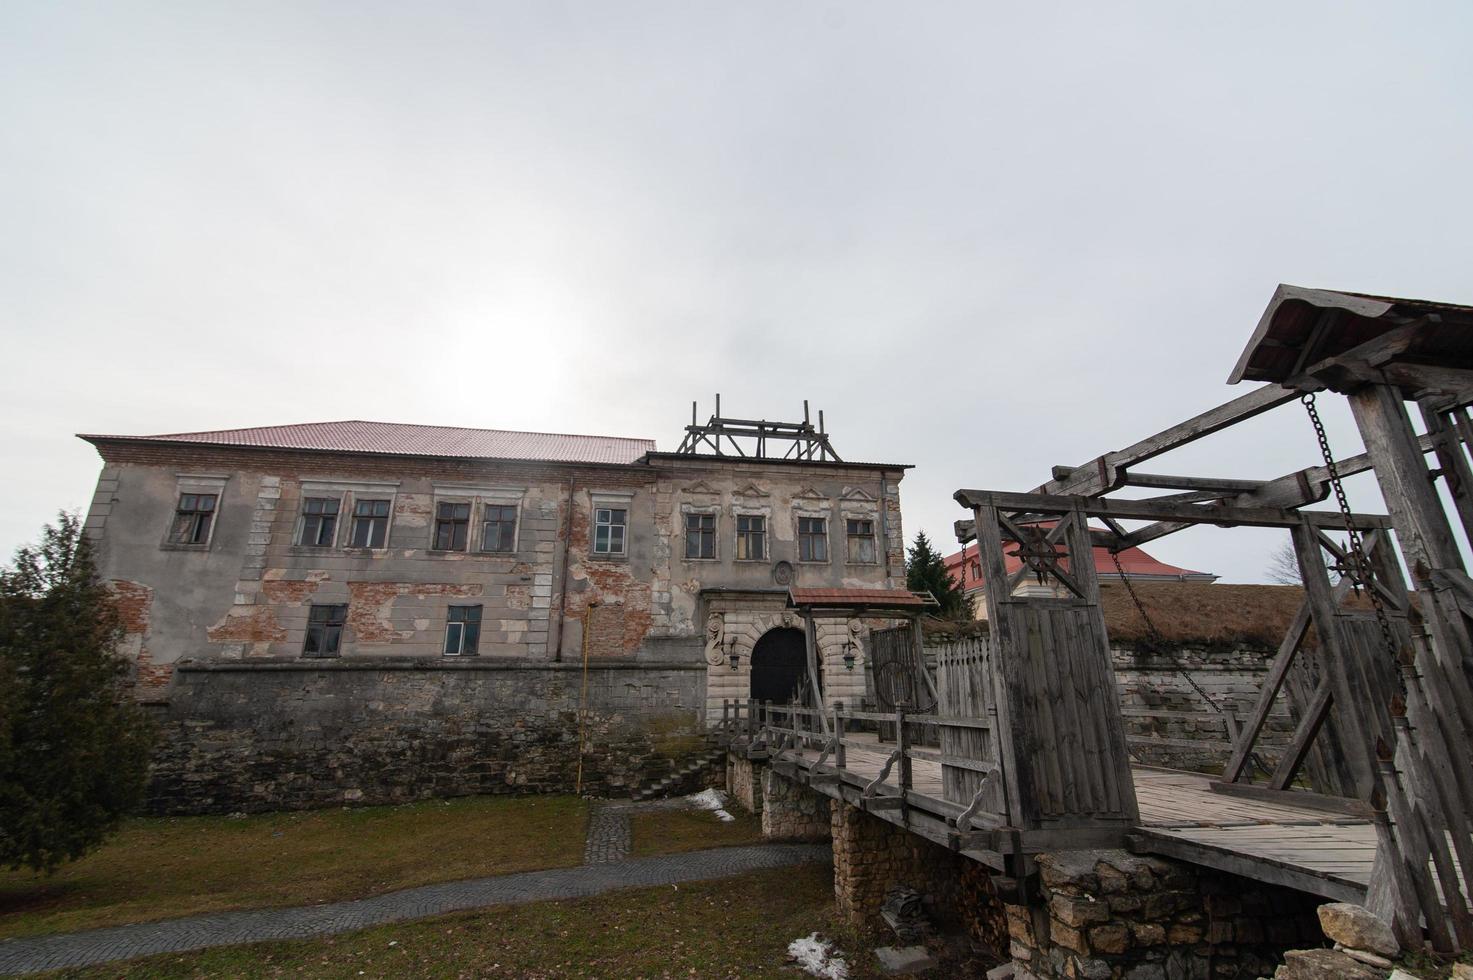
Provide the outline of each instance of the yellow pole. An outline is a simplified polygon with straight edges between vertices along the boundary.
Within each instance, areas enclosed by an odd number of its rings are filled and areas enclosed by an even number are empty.
[[[581,796],[581,788],[583,769],[583,759],[585,748],[586,718],[586,706],[588,686],[588,616],[593,604],[585,608],[581,619],[582,627],[581,645],[582,659],[582,678],[579,717],[579,749],[575,793]]]

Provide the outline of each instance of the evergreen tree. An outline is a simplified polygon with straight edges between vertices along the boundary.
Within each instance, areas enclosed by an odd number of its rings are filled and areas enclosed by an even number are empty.
[[[971,619],[971,610],[962,589],[946,570],[943,557],[933,549],[930,542],[924,532],[918,532],[913,545],[908,549],[907,572],[907,588],[914,592],[929,591],[940,604],[940,614],[948,618]]]
[[[150,721],[123,688],[129,665],[116,649],[123,633],[111,594],[98,577],[93,545],[81,530],[79,518],[63,513],[55,526],[46,525],[38,546],[19,548],[10,568],[0,568],[0,867],[51,872],[65,861],[75,860],[101,844],[142,801],[152,739]]]

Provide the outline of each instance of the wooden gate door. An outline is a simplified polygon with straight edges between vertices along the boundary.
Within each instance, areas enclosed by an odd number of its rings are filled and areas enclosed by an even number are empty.
[[[1046,522],[1025,523],[995,506],[989,494],[963,490],[957,497],[972,506],[984,573],[991,632],[991,658],[1009,822],[1024,831],[1049,828],[1117,830],[1138,823],[1138,812],[1118,694],[1101,610],[1089,529],[1083,512],[1065,498],[1039,498]],[[1025,576],[1032,576],[1062,595],[1026,596],[1014,594]],[[1020,568],[1009,576],[1007,556],[1019,558]]]

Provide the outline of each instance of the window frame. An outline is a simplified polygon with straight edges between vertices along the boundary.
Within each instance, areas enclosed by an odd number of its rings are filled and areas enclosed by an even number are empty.
[[[628,552],[629,511],[627,507],[610,504],[594,505],[593,512],[594,519],[591,526],[590,553],[600,558],[621,557],[626,556]],[[599,548],[599,531],[605,528],[610,529],[610,547]],[[619,549],[612,548],[613,528],[619,529]],[[613,518],[614,513],[622,515],[622,520],[616,522]],[[608,519],[601,518],[601,514],[609,514]]]
[[[473,501],[462,499],[443,499],[436,497],[433,502],[434,507],[429,547],[430,551],[445,553],[464,553],[470,550],[472,528],[475,523],[476,509]],[[450,524],[451,540],[448,545],[441,545],[441,524]],[[457,524],[462,533],[463,539],[459,547],[455,546],[454,540]],[[455,508],[464,508],[464,518],[455,516]],[[442,511],[450,507],[452,517],[442,517]]]
[[[478,647],[483,617],[483,604],[449,604],[447,607],[444,639],[441,645],[441,655],[447,657],[474,657],[479,655]],[[457,648],[453,653],[450,649],[452,631],[457,635]],[[471,637],[467,644],[467,634]],[[455,616],[458,610],[461,617]],[[453,629],[459,627],[458,631]]]
[[[345,638],[348,603],[312,603],[309,607],[308,619],[304,632],[303,644],[300,656],[304,659],[326,659],[341,658]],[[317,646],[329,649],[311,649],[314,642],[314,631],[321,629],[322,634]],[[337,620],[332,617],[332,610],[340,610]],[[318,610],[323,610],[322,619],[318,618]]]
[[[521,508],[518,502],[490,499],[481,501],[477,524],[479,531],[476,550],[480,553],[494,555],[515,554],[519,549],[520,512]],[[487,548],[486,543],[486,529],[491,522],[486,515],[493,509],[499,511],[510,511],[512,515],[508,546],[504,548]]]
[[[719,511],[709,509],[691,508],[682,511],[683,561],[720,561],[719,538],[720,515]],[[709,537],[711,554],[707,555],[699,554],[691,555],[691,531],[701,534],[703,543]],[[709,529],[704,527],[692,528],[690,524],[692,518],[710,519],[711,525]]]
[[[851,565],[875,566],[880,564],[878,535],[876,530],[877,520],[874,516],[861,514],[845,514],[845,563]],[[869,541],[871,558],[854,557],[854,541]],[[856,534],[850,529],[853,523],[864,523],[868,525],[868,534]]]
[[[590,489],[588,496],[589,509],[588,520],[587,558],[592,561],[622,562],[629,560],[632,544],[632,524],[635,495],[634,491]],[[600,527],[620,528],[620,550],[598,550]],[[612,521],[600,522],[600,512],[623,513],[622,523]]]
[[[734,516],[734,560],[746,562],[764,562],[768,560],[769,546],[770,522],[765,512],[738,511]],[[743,530],[743,522],[760,521],[760,526],[754,530],[751,526]],[[759,545],[759,554],[751,554],[751,542],[754,537]],[[744,555],[743,550],[749,552]]]
[[[796,533],[798,549],[798,561],[803,564],[830,564],[832,560],[830,552],[829,527],[829,519],[827,515],[800,514],[796,515]],[[804,557],[805,545],[810,538],[822,546],[823,557]],[[804,523],[810,521],[816,522],[821,526],[818,532],[804,531]]]
[[[334,548],[341,533],[343,512],[343,494],[302,493],[296,532],[292,541],[295,547],[311,549],[317,551]],[[333,527],[329,540],[321,543],[308,543],[305,539],[308,523],[314,516],[319,519],[319,538],[322,514],[312,514],[306,509],[311,501],[324,501],[333,503],[337,509],[332,513]]]
[[[219,516],[221,494],[216,490],[203,490],[190,487],[181,487],[176,496],[176,501],[166,533],[165,544],[175,548],[202,550],[209,548]],[[181,518],[190,518],[190,530],[186,540],[181,540],[177,534]],[[210,500],[209,507],[199,507],[201,500]],[[189,509],[185,509],[185,499],[194,501]],[[201,520],[205,523],[201,534]]]
[[[383,551],[388,550],[396,499],[394,495],[382,496],[375,494],[366,494],[362,496],[354,493],[351,500],[351,511],[347,539],[343,547],[361,551]],[[384,520],[383,541],[378,545],[374,545],[370,533],[369,542],[361,545],[356,543],[356,527],[360,519],[369,520]],[[361,505],[383,503],[388,506],[385,515],[360,515],[357,510]]]

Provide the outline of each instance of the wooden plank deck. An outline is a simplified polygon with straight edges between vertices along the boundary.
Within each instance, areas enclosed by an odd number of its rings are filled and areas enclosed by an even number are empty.
[[[1213,792],[1208,776],[1136,765],[1133,775],[1142,824],[1128,835],[1128,845],[1138,852],[1159,854],[1342,901],[1363,902],[1370,879],[1377,841],[1374,827],[1363,818],[1312,807],[1257,800]],[[868,781],[879,775],[892,748],[869,733],[847,733],[846,772]],[[940,763],[915,758],[912,762],[912,793],[924,798],[919,805],[941,817],[955,816],[965,804],[944,802]],[[784,750],[781,756],[809,769],[820,754],[815,747]],[[898,794],[897,765],[882,785],[885,792]]]

